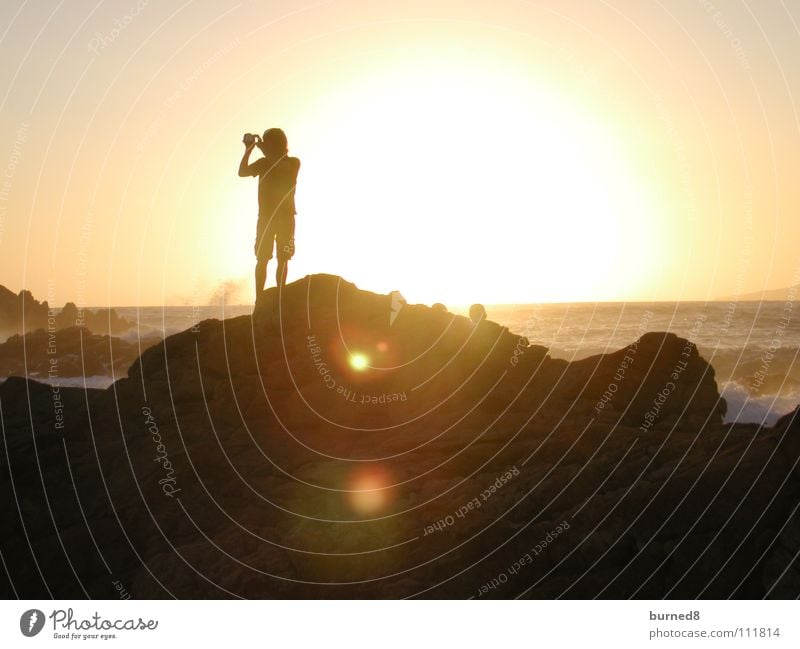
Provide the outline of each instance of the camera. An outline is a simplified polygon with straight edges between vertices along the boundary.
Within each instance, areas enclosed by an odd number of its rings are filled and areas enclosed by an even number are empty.
[[[254,145],[258,141],[260,141],[260,137],[258,135],[250,133],[246,133],[243,138],[243,142],[247,147]]]

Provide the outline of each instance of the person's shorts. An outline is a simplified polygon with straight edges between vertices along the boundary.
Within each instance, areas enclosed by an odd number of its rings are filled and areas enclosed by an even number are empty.
[[[254,251],[258,261],[267,261],[273,257],[273,245],[278,260],[288,260],[293,257],[295,249],[294,237],[295,227],[295,219],[293,215],[258,218]]]

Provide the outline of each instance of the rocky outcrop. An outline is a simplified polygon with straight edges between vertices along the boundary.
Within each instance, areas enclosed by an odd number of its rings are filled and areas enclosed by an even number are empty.
[[[105,332],[112,335],[122,333],[131,329],[135,324],[119,316],[114,309],[80,309],[70,301],[61,309],[49,306],[47,301],[40,302],[34,298],[30,291],[23,290],[16,294],[0,284],[0,339],[16,334],[34,331],[38,329],[55,330],[78,326],[85,327],[95,332]]]
[[[157,342],[151,339],[136,344],[111,336],[94,334],[84,327],[70,327],[53,331],[38,330],[24,335],[10,336],[5,343],[0,344],[0,377],[17,376],[38,379],[55,379],[76,377],[109,376],[125,376],[128,369],[142,351]]]
[[[722,425],[724,410],[711,369],[690,342],[665,333],[648,333],[621,351],[569,363],[488,320],[479,323],[422,305],[404,305],[392,318],[392,296],[365,292],[336,276],[314,275],[264,295],[252,316],[205,321],[144,351],[123,378],[104,391],[66,391],[62,396],[63,428],[55,428],[51,387],[13,379],[0,386],[0,402],[10,466],[3,475],[3,518],[14,523],[0,545],[8,570],[5,595],[114,597],[116,582],[134,597],[631,597],[654,598],[798,596],[800,587],[792,553],[798,490],[796,430],[785,421],[773,429]]]

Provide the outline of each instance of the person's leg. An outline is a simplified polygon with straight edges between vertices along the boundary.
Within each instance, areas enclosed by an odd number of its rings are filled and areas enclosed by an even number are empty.
[[[287,215],[279,221],[276,231],[276,253],[278,265],[276,272],[276,285],[282,288],[286,283],[288,272],[288,262],[292,257],[294,253],[294,238],[295,222],[294,215]]]
[[[256,298],[257,300],[264,289],[267,275],[267,259],[258,259],[255,268],[255,276]]]
[[[276,273],[276,284],[280,289],[285,285],[287,276],[288,268],[288,260],[282,257],[278,257]]]
[[[255,248],[254,247],[257,260],[255,271],[256,299],[257,301],[265,288],[267,277],[267,265],[272,256],[273,245],[275,236],[274,229],[274,225],[268,220],[260,216],[258,221]]]
[[[256,230],[256,237],[254,247],[254,251],[256,258],[256,263],[254,276],[255,282],[255,294],[257,303],[265,285],[266,279],[267,263],[268,259],[264,253],[263,244],[264,233],[266,222],[259,214]]]

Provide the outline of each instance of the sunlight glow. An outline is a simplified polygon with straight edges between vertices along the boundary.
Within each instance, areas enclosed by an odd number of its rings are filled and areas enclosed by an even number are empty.
[[[352,368],[357,371],[363,371],[369,367],[369,360],[365,354],[359,353],[350,354],[349,363]]]
[[[298,187],[297,254],[290,267],[290,278],[318,271],[338,274],[366,289],[382,292],[400,288],[411,302],[455,304],[613,299],[614,295],[643,293],[662,260],[664,207],[654,199],[621,140],[591,107],[564,100],[554,88],[539,87],[531,76],[502,63],[439,59],[433,57],[386,64],[374,71],[337,84],[316,102],[313,111],[298,114],[289,132],[290,152],[302,158]],[[251,259],[241,251],[252,239],[254,200],[252,183],[235,196],[233,226],[224,238],[221,265],[232,275],[249,278]]]

